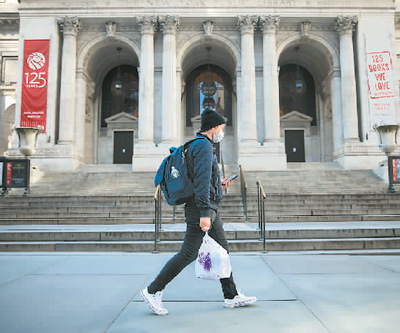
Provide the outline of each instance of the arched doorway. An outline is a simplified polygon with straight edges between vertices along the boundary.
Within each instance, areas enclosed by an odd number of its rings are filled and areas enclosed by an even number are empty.
[[[311,135],[310,129],[316,127],[317,123],[315,99],[315,90],[314,81],[310,73],[303,67],[298,64],[288,64],[280,67],[279,78],[279,100],[281,120],[282,124],[288,124],[289,128],[283,127],[284,133],[285,151],[287,158],[287,162],[306,162],[305,138]]]
[[[85,130],[84,155],[86,163],[107,164],[114,164],[115,138],[123,143],[122,147],[117,141],[117,146],[122,154],[131,153],[124,161],[117,161],[117,163],[132,164],[134,138],[137,134],[137,119],[139,110],[138,99],[138,69],[139,63],[138,58],[139,46],[124,36],[119,36],[111,40],[103,36],[99,36],[84,46],[79,54],[77,65],[77,70],[85,73],[83,79],[86,84],[86,104],[80,107],[86,108]],[[123,146],[126,142],[131,144],[127,147]]]
[[[112,144],[113,150],[112,163],[117,164],[131,164],[134,150],[134,137],[138,130],[139,104],[139,83],[137,67],[128,65],[119,65],[108,72],[103,81],[102,88],[101,115],[100,127],[107,132],[107,137],[112,137]]]
[[[332,107],[330,90],[331,74],[333,70],[333,55],[329,53],[329,49],[324,45],[311,39],[293,40],[284,47],[279,57],[279,91],[281,136],[285,143],[285,148],[288,162],[325,162],[333,160],[333,138]]]

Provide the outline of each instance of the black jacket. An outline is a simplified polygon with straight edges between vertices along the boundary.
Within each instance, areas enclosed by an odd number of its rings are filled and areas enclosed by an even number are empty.
[[[197,140],[192,143],[188,149],[189,159],[187,160],[194,164],[192,170],[193,170],[194,192],[194,201],[197,207],[200,211],[200,217],[210,217],[211,215],[210,209],[217,211],[218,205],[221,201],[223,196],[222,191],[219,168],[212,141],[206,136],[198,133],[196,137],[203,137],[207,140]]]

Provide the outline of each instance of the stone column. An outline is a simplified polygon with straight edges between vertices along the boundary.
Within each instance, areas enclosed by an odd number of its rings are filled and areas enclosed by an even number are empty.
[[[137,18],[138,22],[141,27],[141,43],[140,64],[139,87],[139,102],[138,139],[139,143],[154,143],[154,35],[156,18],[151,16],[142,16]]]
[[[75,128],[76,135],[75,140],[75,153],[78,160],[83,161],[85,158],[85,148],[87,140],[94,140],[91,138],[86,136],[85,130],[86,116],[86,106],[87,79],[86,74],[82,71],[78,71],[76,81],[76,100],[75,109],[76,111]]]
[[[333,156],[337,155],[343,143],[343,129],[342,122],[343,124],[342,113],[341,85],[341,75],[339,70],[334,70],[331,74],[331,79],[330,86],[331,90],[332,106],[332,122],[333,130],[332,128],[333,136]]]
[[[161,143],[175,143],[177,140],[177,112],[176,89],[176,32],[179,26],[179,20],[177,16],[166,15],[166,16],[159,17],[159,20],[163,34],[163,60],[162,83],[162,137]]]
[[[359,142],[358,127],[357,102],[354,57],[352,34],[355,28],[357,21],[357,17],[339,16],[337,19],[337,23],[336,28],[340,36],[340,52],[341,74],[342,106],[343,133],[345,142]]]
[[[241,31],[241,71],[242,75],[241,80],[241,88],[242,102],[239,107],[238,114],[238,124],[239,134],[241,138],[241,142],[257,142],[256,119],[256,94],[255,71],[254,40],[254,31],[259,17],[253,16],[239,16],[237,19],[238,26]]]
[[[63,34],[63,48],[62,53],[61,76],[60,103],[59,128],[59,144],[68,144],[74,142],[75,128],[75,102],[76,56],[76,37],[80,27],[80,23],[78,17],[66,17],[58,19],[60,30]]]
[[[276,49],[276,31],[279,24],[280,18],[279,16],[261,16],[260,19],[261,28],[263,32],[263,93],[264,115],[264,137],[266,142],[280,142],[280,125],[279,102],[279,91],[278,68]]]

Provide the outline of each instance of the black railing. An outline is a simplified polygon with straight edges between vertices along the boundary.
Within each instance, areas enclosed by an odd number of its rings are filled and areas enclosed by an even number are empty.
[[[157,246],[157,242],[161,241],[160,240],[161,223],[162,213],[162,191],[160,185],[158,185],[156,189],[154,197],[155,205],[155,216],[154,220],[155,230],[154,245],[154,249],[153,253],[158,253]]]
[[[247,222],[247,185],[243,169],[241,165],[239,165],[240,175],[240,179],[241,195],[244,212],[245,218]]]
[[[258,204],[258,218],[260,234],[260,241],[263,241],[263,252],[266,252],[266,238],[265,207],[266,195],[262,185],[260,181],[257,181]]]

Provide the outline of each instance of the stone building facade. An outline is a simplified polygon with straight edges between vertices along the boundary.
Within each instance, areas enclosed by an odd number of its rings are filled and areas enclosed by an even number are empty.
[[[19,156],[18,139],[12,127],[22,125],[21,117],[24,113],[24,56],[27,41],[48,40],[49,50],[46,92],[45,133],[40,134],[38,151],[32,158],[42,171],[72,171],[82,164],[104,164],[123,163],[132,164],[132,171],[153,171],[171,146],[183,143],[197,131],[201,112],[204,107],[212,107],[227,119],[226,138],[218,149],[225,163],[240,164],[247,170],[285,169],[288,163],[336,162],[345,168],[376,168],[383,158],[373,126],[400,123],[398,69],[399,36],[397,5],[393,0],[330,0],[122,0],[106,1],[4,0],[0,5],[0,53],[2,67],[0,93],[0,155]]]

